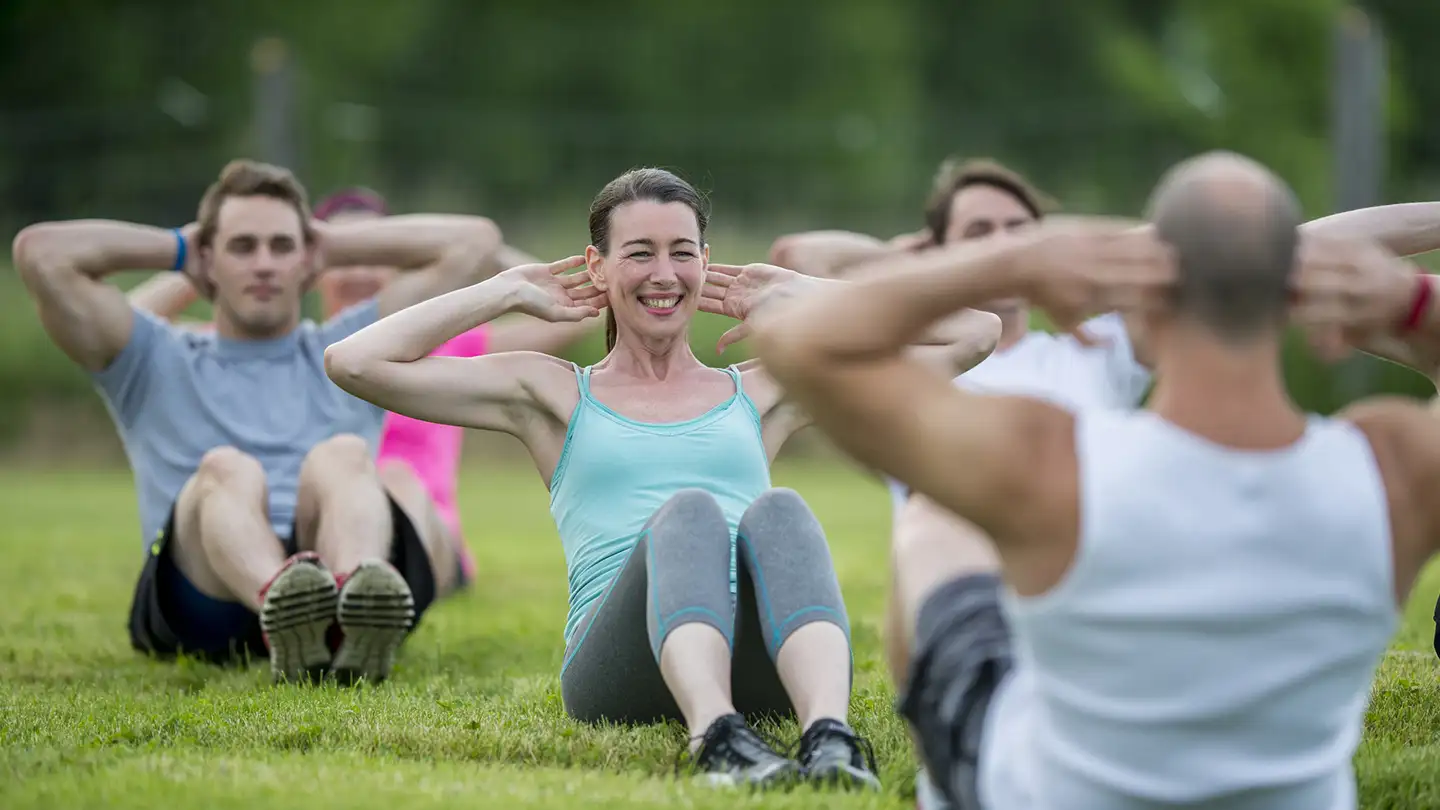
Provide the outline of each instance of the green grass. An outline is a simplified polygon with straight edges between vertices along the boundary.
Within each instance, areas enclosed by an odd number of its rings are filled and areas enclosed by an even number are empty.
[[[852,721],[874,743],[888,791],[877,797],[804,793],[758,797],[719,793],[672,779],[671,769],[684,735],[678,727],[594,729],[571,723],[562,712],[557,681],[566,594],[562,558],[538,477],[518,467],[473,467],[462,475],[463,516],[482,570],[478,588],[434,609],[402,653],[393,681],[376,689],[269,687],[263,669],[243,671],[148,662],[129,651],[124,620],[141,553],[129,476],[116,472],[0,472],[0,560],[0,806],[9,809],[99,806],[253,808],[556,807],[909,807],[914,765],[880,660],[879,628],[887,575],[888,507],[880,485],[832,461],[782,464],[776,480],[803,492],[826,525],[855,626],[858,671]],[[1440,808],[1440,666],[1429,651],[1429,610],[1440,587],[1440,569],[1432,569],[1417,590],[1395,650],[1382,666],[1357,763],[1366,808]],[[794,726],[773,730],[793,740]]]

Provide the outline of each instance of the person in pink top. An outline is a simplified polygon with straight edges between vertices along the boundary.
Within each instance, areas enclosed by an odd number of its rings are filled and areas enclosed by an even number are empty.
[[[433,509],[416,519],[436,521],[432,529],[455,549],[454,566],[436,566],[437,594],[444,596],[468,585],[475,578],[476,563],[464,539],[455,497],[464,432],[461,427],[426,422],[390,412],[387,417],[376,456],[381,481],[392,492],[424,490]],[[467,357],[497,352],[524,351],[557,354],[597,327],[598,319],[576,323],[551,323],[524,316],[496,321],[460,335],[436,349],[433,355]],[[316,285],[326,317],[373,296],[396,276],[396,269],[384,267],[337,268],[319,277]],[[175,318],[196,300],[194,288],[179,274],[160,274],[133,289],[129,296],[133,304],[167,318]],[[354,188],[334,193],[316,205],[313,216],[322,221],[341,222],[389,215],[388,205],[381,195],[368,189]],[[504,245],[493,259],[506,267],[532,263],[538,260],[512,247]]]

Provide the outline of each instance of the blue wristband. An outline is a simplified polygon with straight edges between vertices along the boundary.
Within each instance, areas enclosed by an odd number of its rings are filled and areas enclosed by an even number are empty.
[[[175,260],[171,270],[175,272],[183,271],[187,262],[187,242],[180,228],[174,228],[171,232],[175,235],[177,242],[177,251]]]

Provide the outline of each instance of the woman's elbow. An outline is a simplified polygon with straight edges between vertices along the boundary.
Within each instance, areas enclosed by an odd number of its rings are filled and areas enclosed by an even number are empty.
[[[352,347],[345,345],[345,340],[325,348],[324,354],[324,368],[327,375],[338,387],[354,395],[362,388],[367,375],[367,364]]]

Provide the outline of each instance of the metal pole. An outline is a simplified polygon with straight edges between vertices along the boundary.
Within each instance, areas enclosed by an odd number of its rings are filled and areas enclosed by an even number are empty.
[[[1381,204],[1386,170],[1385,135],[1385,102],[1387,79],[1384,36],[1378,25],[1358,5],[1342,9],[1335,32],[1333,60],[1331,120],[1335,186],[1335,210],[1339,212]],[[1377,359],[1361,355],[1347,361],[1337,369],[1334,393],[1342,403],[1373,392],[1379,367]]]
[[[253,115],[253,141],[258,159],[291,169],[297,176],[302,174],[296,113],[295,66],[289,48],[283,40],[271,37],[257,41],[251,51]]]

